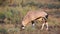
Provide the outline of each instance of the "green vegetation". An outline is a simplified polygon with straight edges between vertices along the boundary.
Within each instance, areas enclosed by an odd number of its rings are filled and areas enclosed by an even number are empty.
[[[0,19],[4,19],[5,17],[5,16],[4,12],[0,12]]]
[[[0,34],[21,34],[19,33],[24,34],[38,34],[36,33],[41,34],[55,34],[57,31],[57,34],[60,34],[60,0],[0,0],[0,21],[1,23],[1,18],[3,22],[4,20],[4,24],[2,24],[0,23],[0,27],[5,26],[2,28],[0,28]],[[47,11],[47,12],[49,15],[48,24],[49,22],[49,30],[51,31],[44,31],[46,30],[41,31],[40,29],[41,27],[41,23],[40,22],[35,24],[37,25],[33,28],[32,27],[30,23],[29,27],[28,25],[25,30],[21,31],[20,32],[20,27],[22,20],[26,14],[29,10],[34,10],[41,9],[42,8],[45,9],[43,8],[48,8]],[[8,29],[12,29],[9,31],[8,33]],[[13,27],[12,25],[13,23]],[[45,28],[44,27],[44,29],[45,29]]]
[[[7,29],[3,28],[0,28],[0,34],[8,34]]]

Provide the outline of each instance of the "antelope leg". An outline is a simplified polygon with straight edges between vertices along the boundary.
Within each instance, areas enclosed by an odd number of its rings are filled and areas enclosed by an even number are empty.
[[[35,25],[33,20],[32,23],[33,28]]]
[[[43,30],[45,23],[43,23],[42,26],[41,30]]]
[[[48,30],[48,23],[46,21],[46,27],[47,25],[46,30]]]

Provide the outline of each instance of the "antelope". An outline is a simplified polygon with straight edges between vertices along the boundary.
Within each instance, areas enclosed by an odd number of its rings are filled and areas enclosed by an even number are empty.
[[[34,25],[34,20],[42,20],[43,23],[41,29],[42,30],[45,24],[47,26],[46,30],[48,30],[48,24],[47,20],[48,18],[48,14],[43,10],[38,10],[34,11],[28,11],[24,18],[23,17],[22,24],[22,29],[25,29],[25,25],[26,27],[28,23],[29,24],[31,21],[33,27],[35,24]]]

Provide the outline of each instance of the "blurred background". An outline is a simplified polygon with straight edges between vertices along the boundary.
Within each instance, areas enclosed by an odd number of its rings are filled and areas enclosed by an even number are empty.
[[[0,0],[0,34],[60,34],[60,0]],[[49,30],[47,32],[44,27],[44,30],[40,31],[41,25],[41,23],[39,23],[39,20],[38,23],[36,23],[36,25],[33,29],[31,24],[30,24],[27,26],[25,30],[21,31],[20,32],[20,28],[21,22],[23,18],[29,10],[39,10],[37,9],[42,10],[40,9],[46,10],[46,11],[49,15],[48,20],[49,26]]]

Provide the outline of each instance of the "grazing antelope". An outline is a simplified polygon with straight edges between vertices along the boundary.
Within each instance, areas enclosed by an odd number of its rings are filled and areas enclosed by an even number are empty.
[[[43,24],[42,25],[41,31],[43,28],[45,24],[47,26],[46,30],[48,30],[48,23],[47,22],[48,14],[42,10],[37,10],[35,11],[31,11],[27,12],[27,13],[23,19],[22,22],[22,29],[25,29],[25,25],[26,27],[28,23],[29,24],[31,21],[33,26],[36,25],[34,24],[34,20],[42,20]]]

